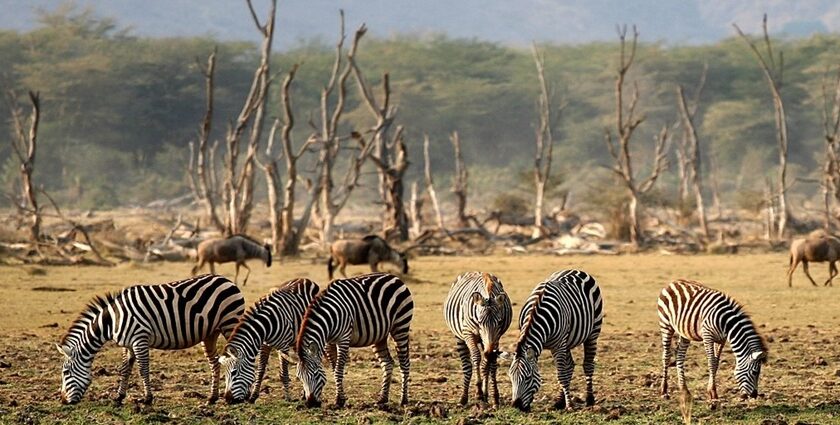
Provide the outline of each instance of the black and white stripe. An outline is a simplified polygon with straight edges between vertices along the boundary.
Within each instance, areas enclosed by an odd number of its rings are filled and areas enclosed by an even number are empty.
[[[215,275],[204,275],[180,281],[157,285],[139,285],[126,288],[119,292],[95,298],[76,320],[57,346],[66,359],[62,369],[61,400],[65,403],[79,402],[91,381],[91,366],[95,355],[107,341],[112,341],[124,348],[123,362],[120,368],[120,378],[116,401],[121,402],[125,397],[129,375],[136,360],[142,378],[145,395],[143,402],[151,404],[153,397],[149,377],[149,349],[185,349],[201,342],[213,373],[210,401],[218,399],[219,364],[216,352],[216,342],[219,335],[230,336],[244,310],[244,299],[239,289],[228,279]]]
[[[729,343],[736,360],[735,377],[744,396],[756,397],[758,393],[758,383],[762,364],[766,361],[767,349],[764,341],[757,332],[753,323],[738,302],[722,292],[709,288],[697,282],[677,279],[663,288],[658,299],[658,310],[662,343],[662,371],[661,393],[663,397],[668,397],[668,366],[671,354],[671,342],[675,332],[679,339],[676,350],[676,361],[679,387],[686,390],[684,371],[686,352],[690,341],[702,341],[708,361],[709,373],[709,380],[707,388],[710,404],[716,408],[718,399],[715,378],[724,344]]]
[[[469,387],[473,371],[477,374],[476,390],[479,401],[488,401],[489,386],[492,380],[494,402],[498,407],[499,395],[496,376],[499,338],[509,329],[512,318],[512,310],[510,301],[500,280],[492,274],[477,272],[468,272],[459,275],[453,283],[444,305],[444,317],[451,332],[455,335],[464,378],[460,403],[465,406],[468,401]]]
[[[343,380],[350,347],[364,347],[373,345],[383,371],[383,377],[378,404],[387,404],[393,367],[393,362],[387,344],[387,336],[391,336],[395,342],[402,376],[401,405],[408,403],[409,363],[409,331],[414,305],[411,294],[406,284],[396,276],[384,273],[374,273],[334,281],[312,301],[304,317],[296,343],[296,353],[298,357],[297,376],[302,381],[307,407],[320,406],[321,396],[326,380],[321,361],[325,351],[332,365],[337,389],[336,406],[343,406],[346,400]]]
[[[276,349],[280,352],[281,373],[286,399],[290,398],[289,389],[288,359],[282,355],[293,348],[303,316],[309,304],[319,290],[319,286],[311,280],[302,278],[288,281],[261,298],[242,317],[230,337],[220,362],[223,366],[226,382],[224,397],[230,403],[236,403],[248,400],[252,402],[258,398],[261,385],[272,349]],[[254,365],[256,354],[260,354],[255,377]]]
[[[551,349],[557,369],[558,378],[564,394],[555,404],[555,408],[572,409],[570,386],[574,365],[570,350],[583,343],[584,353],[583,367],[586,380],[586,406],[594,405],[593,379],[597,342],[603,320],[603,303],[600,290],[594,278],[580,270],[564,270],[553,274],[545,281],[536,286],[527,300],[520,315],[520,335],[509,371],[512,387],[513,406],[527,411],[542,383],[537,362],[543,349]]]

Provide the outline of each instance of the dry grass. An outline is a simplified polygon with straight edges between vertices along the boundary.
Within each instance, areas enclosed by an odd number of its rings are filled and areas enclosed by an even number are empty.
[[[761,423],[764,419],[824,423],[840,421],[840,341],[838,288],[814,288],[798,273],[792,290],[783,282],[787,258],[782,254],[739,256],[680,256],[634,255],[611,257],[494,256],[490,257],[424,257],[413,261],[409,281],[416,303],[412,334],[412,406],[381,411],[372,406],[381,376],[371,349],[353,349],[348,370],[349,408],[305,410],[299,404],[281,401],[277,362],[270,363],[266,394],[254,405],[202,407],[202,397],[207,393],[209,373],[198,348],[176,352],[153,351],[152,376],[157,398],[153,407],[114,407],[106,400],[115,385],[120,350],[109,344],[94,363],[95,379],[82,404],[62,407],[57,400],[60,358],[53,345],[92,295],[133,283],[170,281],[186,276],[191,264],[124,265],[113,268],[90,267],[72,268],[45,267],[46,274],[33,273],[22,267],[0,267],[0,297],[3,301],[0,318],[0,422],[142,423],[170,421],[212,423],[365,422],[398,421],[420,423],[440,421],[497,423],[555,421],[563,423],[674,423],[682,421],[677,394],[666,402],[658,397],[660,351],[655,302],[660,287],[673,277],[693,278],[730,293],[745,304],[765,337],[770,340],[770,360],[760,381],[763,398],[749,402],[738,401],[732,376],[733,358],[726,350],[719,375],[721,409],[712,412],[705,404],[706,364],[699,344],[689,349],[688,380],[696,400],[692,415],[695,423]],[[464,409],[456,406],[461,376],[451,337],[444,326],[441,308],[453,276],[465,270],[487,270],[501,277],[518,311],[533,285],[553,271],[573,267],[591,272],[600,283],[605,300],[606,321],[600,341],[596,385],[597,406],[585,409],[580,402],[574,413],[554,412],[550,407],[559,387],[548,355],[542,356],[544,383],[531,414],[524,415],[510,408],[494,409],[474,406]],[[326,268],[321,261],[296,260],[267,269],[256,263],[245,293],[249,302],[284,280],[299,275],[326,282]],[[575,392],[582,397],[583,379],[579,365],[573,383]],[[510,395],[504,365],[500,379],[503,398]],[[71,288],[71,292],[34,292],[34,287]],[[502,348],[511,348],[517,332],[515,328],[503,339]],[[138,377],[134,373],[128,397],[139,396]],[[827,366],[814,365],[816,356],[825,359]],[[218,271],[232,274],[233,266],[224,265]],[[329,383],[325,394],[331,398],[335,388]],[[393,387],[392,400],[397,400],[398,385]],[[580,365],[580,349],[573,352]],[[822,276],[824,267],[813,267]]]

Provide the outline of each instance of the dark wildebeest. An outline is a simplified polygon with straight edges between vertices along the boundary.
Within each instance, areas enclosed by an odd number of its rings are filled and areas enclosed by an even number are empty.
[[[194,276],[205,264],[209,262],[211,273],[215,274],[214,263],[236,262],[236,269],[234,283],[238,280],[239,269],[241,265],[246,268],[247,272],[242,285],[246,284],[251,270],[244,261],[255,258],[262,259],[265,263],[267,267],[271,266],[272,259],[271,252],[271,248],[269,244],[262,245],[256,241],[244,235],[233,235],[226,238],[213,238],[202,241],[197,248],[197,263],[192,270]]]
[[[833,236],[821,230],[818,230],[810,233],[807,237],[794,240],[791,244],[790,251],[790,266],[787,274],[789,287],[792,286],[792,276],[798,264],[802,262],[804,272],[814,286],[818,286],[808,271],[808,262],[829,262],[829,277],[823,285],[832,285],[833,278],[839,273],[835,263],[840,257],[840,240]]]
[[[376,235],[369,235],[359,240],[338,240],[331,245],[328,266],[329,279],[332,280],[336,264],[342,275],[346,277],[345,269],[347,264],[354,265],[369,264],[373,273],[378,271],[378,263],[383,262],[389,262],[399,267],[404,275],[408,272],[408,263],[405,254],[394,249],[382,238]]]

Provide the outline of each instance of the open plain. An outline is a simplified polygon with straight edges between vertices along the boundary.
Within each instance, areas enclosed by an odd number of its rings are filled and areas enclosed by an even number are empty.
[[[687,376],[695,401],[693,423],[840,423],[840,287],[813,287],[799,270],[790,289],[783,278],[788,260],[784,254],[758,254],[722,256],[673,256],[645,254],[637,255],[568,257],[532,256],[421,257],[411,260],[411,274],[407,277],[416,305],[412,328],[410,406],[398,407],[398,386],[392,387],[390,408],[378,410],[374,403],[381,374],[371,349],[353,349],[348,367],[348,406],[338,410],[328,407],[335,390],[331,380],[325,388],[325,408],[305,409],[300,402],[284,402],[278,376],[279,361],[271,360],[262,395],[255,404],[204,406],[210,374],[200,348],[172,352],[152,351],[151,369],[156,399],[152,407],[129,403],[117,407],[109,400],[115,387],[121,350],[109,343],[94,362],[94,381],[80,404],[65,407],[58,402],[61,357],[53,346],[92,296],[137,283],[160,283],[188,276],[191,263],[125,264],[114,267],[0,267],[0,423],[367,423],[390,422],[419,423],[523,423],[547,421],[561,423],[681,423],[678,396],[665,401],[659,397],[660,349],[656,310],[658,291],[669,279],[680,277],[697,280],[729,293],[744,304],[771,348],[769,362],[762,372],[759,399],[745,402],[738,399],[732,374],[734,360],[727,346],[718,376],[722,405],[714,412],[705,405],[706,359],[698,343],[688,349]],[[458,273],[469,270],[491,271],[501,278],[513,302],[516,316],[531,288],[552,271],[578,267],[594,275],[603,290],[606,317],[599,344],[595,407],[585,408],[580,400],[573,413],[556,412],[551,407],[559,388],[549,354],[541,357],[543,384],[530,414],[524,414],[508,406],[510,391],[506,362],[500,366],[500,389],[506,405],[499,409],[477,405],[473,399],[467,409],[457,406],[461,374],[453,340],[445,326],[441,308],[450,284]],[[243,288],[248,304],[284,280],[301,275],[326,285],[326,268],[322,259],[281,260],[268,269],[255,262],[249,284]],[[572,352],[578,364],[573,382],[574,391],[581,398],[584,383],[581,368],[581,348]],[[519,327],[515,323],[502,340],[502,349],[512,350]],[[141,395],[136,368],[132,375],[128,400]],[[816,264],[811,270],[817,280],[825,279],[825,267]],[[233,265],[218,266],[217,272],[233,275]],[[362,267],[350,267],[352,274],[367,271]],[[301,392],[299,382],[293,381],[293,393]]]

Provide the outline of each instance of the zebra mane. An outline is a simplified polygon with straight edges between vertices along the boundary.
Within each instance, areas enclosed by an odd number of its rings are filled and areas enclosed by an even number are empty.
[[[521,345],[527,337],[530,332],[530,329],[532,325],[533,319],[536,314],[537,310],[541,303],[546,290],[545,281],[539,290],[536,294],[537,298],[534,302],[533,307],[529,312],[520,330],[520,334],[516,346],[516,352],[518,353],[520,349]]]
[[[72,323],[68,331],[62,337],[59,343],[60,345],[64,346],[72,336],[77,334],[77,325],[90,322],[90,317],[106,309],[109,305],[113,303],[118,294],[113,292],[108,292],[103,295],[97,295],[89,301],[85,308]]]
[[[332,286],[331,282],[325,289],[321,291],[312,299],[303,316],[301,320],[301,324],[295,341],[295,351],[299,351],[301,347],[303,341],[303,337],[306,326],[314,309],[318,306],[324,297],[325,297]]]

